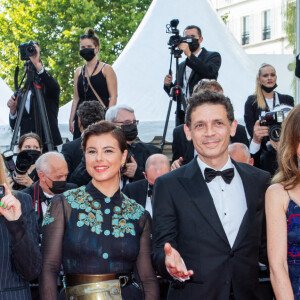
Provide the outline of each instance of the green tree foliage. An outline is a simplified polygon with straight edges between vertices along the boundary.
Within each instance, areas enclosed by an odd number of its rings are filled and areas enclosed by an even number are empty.
[[[79,37],[88,28],[93,28],[100,39],[101,46],[100,53],[100,59],[110,64],[114,62],[125,46],[141,21],[152,0],[53,0],[49,1],[43,0],[0,0],[0,75],[13,89],[13,74],[18,61],[18,44],[32,40],[39,43],[41,50],[41,58],[45,66],[58,81],[61,87],[61,105],[72,100],[74,70],[85,62],[79,55]],[[20,67],[22,72],[22,61]]]
[[[296,45],[296,34],[295,36],[296,30],[296,1],[294,0],[287,0],[286,2],[285,17],[284,28],[287,34],[287,37],[289,42],[293,47],[295,53]]]

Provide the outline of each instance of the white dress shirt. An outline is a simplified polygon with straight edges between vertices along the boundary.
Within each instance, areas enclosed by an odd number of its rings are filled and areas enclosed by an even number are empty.
[[[211,195],[218,215],[221,222],[230,245],[232,247],[236,238],[242,221],[245,214],[247,210],[247,206],[245,194],[243,184],[240,176],[232,162],[229,156],[228,161],[220,171],[230,168],[234,168],[234,176],[230,184],[226,184],[221,176],[216,176],[211,182],[207,183],[208,188]],[[203,162],[197,156],[197,160],[201,171],[204,178],[204,172],[205,168],[212,168]]]

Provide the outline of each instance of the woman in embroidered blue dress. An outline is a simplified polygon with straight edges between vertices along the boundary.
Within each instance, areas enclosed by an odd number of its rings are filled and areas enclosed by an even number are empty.
[[[279,170],[273,179],[273,185],[267,190],[266,199],[267,235],[268,255],[270,267],[270,275],[271,281],[275,294],[277,300],[290,300],[295,299],[300,300],[300,105],[297,105],[289,114],[283,126],[278,151],[278,160]]]
[[[148,212],[133,200],[126,197],[119,189],[119,180],[120,168],[124,166],[127,154],[125,134],[111,122],[102,121],[88,127],[83,136],[82,147],[85,153],[86,163],[86,169],[92,178],[91,182],[87,185],[54,197],[44,219],[42,251],[43,255],[43,268],[41,278],[41,291],[42,299],[56,300],[56,279],[62,262],[67,279],[69,274],[91,274],[96,275],[123,274],[129,282],[121,288],[122,298],[130,300],[139,299],[155,300],[159,298],[158,286],[151,262],[151,218]],[[130,274],[134,274],[134,279],[132,279]]]

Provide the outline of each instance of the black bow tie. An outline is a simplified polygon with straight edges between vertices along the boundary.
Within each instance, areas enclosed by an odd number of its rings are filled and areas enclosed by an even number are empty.
[[[230,184],[234,176],[234,168],[230,168],[223,171],[217,171],[213,169],[209,168],[205,168],[204,172],[205,180],[208,183],[212,181],[216,176],[221,176],[226,184]]]

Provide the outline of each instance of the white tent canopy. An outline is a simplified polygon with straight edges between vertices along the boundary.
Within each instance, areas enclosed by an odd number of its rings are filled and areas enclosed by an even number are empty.
[[[225,94],[230,97],[234,105],[236,117],[242,118],[244,102],[247,97],[253,91],[256,71],[250,59],[211,6],[208,0],[195,1],[177,0],[154,0],[137,30],[113,66],[118,78],[118,104],[127,104],[135,109],[136,118],[140,120],[139,136],[143,139],[150,140],[156,135],[162,135],[164,122],[166,117],[169,102],[169,98],[163,89],[163,79],[168,72],[170,61],[170,51],[167,44],[170,35],[166,33],[166,24],[175,18],[180,20],[179,27],[181,35],[186,26],[194,24],[201,28],[203,37],[202,47],[212,51],[218,51],[223,57],[218,79],[224,89]],[[172,109],[168,140],[172,139],[170,134],[174,124],[174,118],[175,103]],[[175,77],[175,62],[172,70]],[[63,115],[69,114],[62,108]],[[184,54],[181,60],[185,59]]]

